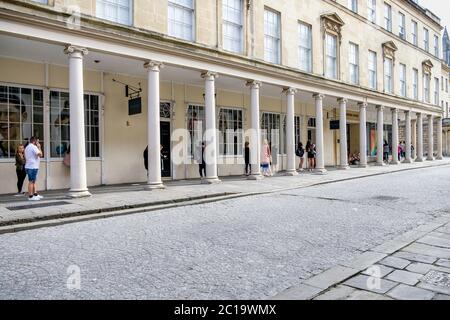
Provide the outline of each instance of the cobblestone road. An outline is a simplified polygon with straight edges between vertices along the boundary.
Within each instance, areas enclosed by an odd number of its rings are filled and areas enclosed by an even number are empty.
[[[450,167],[440,167],[359,179],[291,191],[206,204],[78,223],[0,235],[0,298],[51,299],[59,298],[178,299],[262,299],[270,297],[340,262],[348,260],[362,252],[450,211],[450,180],[445,178],[450,175]],[[67,288],[68,268],[73,265],[80,268],[81,289]]]

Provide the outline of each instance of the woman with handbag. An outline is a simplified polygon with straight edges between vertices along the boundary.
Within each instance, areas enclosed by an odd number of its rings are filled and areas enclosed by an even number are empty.
[[[261,162],[262,172],[264,176],[268,176],[271,175],[270,165],[271,161],[271,153],[269,145],[267,139],[264,139],[263,144],[261,151]]]
[[[15,161],[17,180],[17,187],[18,191],[17,196],[25,195],[23,191],[22,193],[23,184],[26,176],[25,165],[24,146],[25,145],[21,144],[17,146],[15,157]]]

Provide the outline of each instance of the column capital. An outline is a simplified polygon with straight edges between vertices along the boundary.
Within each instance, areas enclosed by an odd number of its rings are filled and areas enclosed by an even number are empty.
[[[315,100],[324,100],[322,99],[326,96],[324,94],[318,93],[314,93],[313,96],[314,99],[315,97]]]
[[[288,87],[284,87],[282,91],[282,93],[286,93],[287,95],[291,95],[295,94],[298,90],[296,88]]]
[[[429,114],[427,116],[428,119],[432,119],[433,117],[433,115]]]
[[[405,115],[410,115],[411,113],[411,111],[409,110],[404,110]]]
[[[358,102],[357,104],[359,108],[363,108],[366,109],[368,105],[368,103],[366,102]]]
[[[396,108],[391,108],[391,112],[397,114],[398,114],[398,109]]]
[[[206,80],[213,80],[218,77],[218,73],[211,71],[204,71],[201,73],[201,77],[205,79]]]
[[[78,54],[82,56],[81,57],[88,54],[88,49],[85,49],[87,48],[71,45],[66,45],[64,49],[64,53],[69,55],[70,56],[74,54]]]
[[[262,85],[263,84],[259,81],[255,80],[247,80],[246,82],[246,86],[248,86],[252,88],[259,89]]]
[[[382,105],[376,105],[376,109],[380,111],[383,111],[385,107]]]
[[[422,113],[418,112],[416,112],[416,114],[417,118],[422,117]]]
[[[347,103],[348,101],[348,99],[346,98],[339,98],[337,99],[338,103]]]
[[[151,60],[144,63],[144,68],[145,68],[152,71],[160,71],[160,69],[164,66],[162,62]]]

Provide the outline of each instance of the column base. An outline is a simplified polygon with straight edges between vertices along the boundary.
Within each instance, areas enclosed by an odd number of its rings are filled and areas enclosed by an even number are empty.
[[[433,161],[436,159],[433,157],[427,157],[426,160],[429,161]]]
[[[386,166],[386,163],[382,162],[382,163],[377,162],[376,165],[377,166],[381,166],[379,167]]]
[[[358,167],[361,168],[366,168],[369,166],[366,164],[359,164]]]
[[[150,190],[165,189],[165,187],[163,183],[161,182],[158,182],[154,183],[147,183],[147,185],[145,187],[146,190]]]
[[[350,169],[349,165],[340,165],[336,167],[340,170],[346,170]]]
[[[292,170],[287,170],[285,173],[286,176],[294,176],[298,175],[298,172],[294,169]]]
[[[67,196],[71,198],[76,198],[89,197],[93,195],[87,190],[69,190]]]
[[[398,161],[392,161],[391,160],[390,165],[399,165],[400,163],[400,161],[396,160]]]
[[[314,169],[314,173],[317,174],[326,174],[327,172],[328,171],[324,168],[316,168],[318,169]]]
[[[250,174],[247,178],[247,180],[261,180],[263,179],[263,175],[262,177],[261,173],[256,173],[254,174]]]
[[[424,159],[422,158],[417,158],[416,157],[415,162],[424,162]]]
[[[414,160],[412,159],[405,159],[402,163],[406,164],[410,164],[414,162]]]
[[[221,180],[217,177],[209,177],[202,179],[201,183],[204,184],[217,184],[221,182]]]
[[[437,160],[443,160],[443,156],[438,156],[434,159]]]

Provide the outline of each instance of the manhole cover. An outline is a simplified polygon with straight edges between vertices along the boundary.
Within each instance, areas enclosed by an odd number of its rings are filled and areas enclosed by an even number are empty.
[[[399,197],[389,196],[375,196],[377,197],[373,197],[372,199],[384,201],[393,201],[401,199]]]
[[[448,289],[450,289],[450,274],[433,270],[429,272],[420,280],[423,282],[436,286]]]

